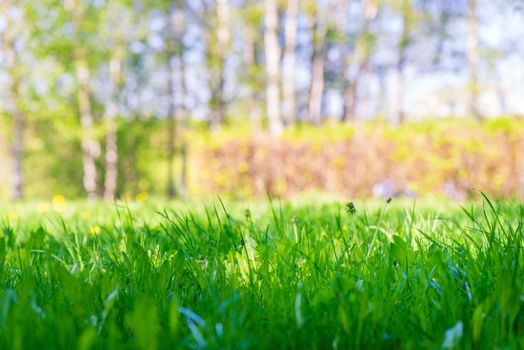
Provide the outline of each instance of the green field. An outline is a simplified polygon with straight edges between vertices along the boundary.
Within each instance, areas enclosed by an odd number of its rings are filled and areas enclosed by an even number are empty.
[[[343,203],[332,201],[317,203],[311,201],[257,204],[224,203],[192,204],[143,202],[124,205],[70,203],[56,197],[54,202],[0,206],[0,349],[89,349],[112,348],[137,349],[210,348],[312,348],[316,349],[379,348],[429,349],[450,348],[524,348],[524,311],[523,206],[516,202],[491,202],[487,200],[462,204],[400,201],[355,203],[356,213],[349,213]]]

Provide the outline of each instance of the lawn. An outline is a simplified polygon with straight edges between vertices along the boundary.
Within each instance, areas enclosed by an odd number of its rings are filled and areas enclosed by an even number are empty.
[[[164,204],[152,201],[124,204],[72,203],[58,197],[51,203],[29,203],[0,208],[0,349],[89,349],[112,348],[137,349],[210,348],[311,348],[315,349],[380,348],[428,349],[451,348],[524,348],[523,206],[517,202],[494,202],[487,200],[463,204],[403,201],[354,203],[356,211],[352,214],[343,203],[332,201],[253,203]]]

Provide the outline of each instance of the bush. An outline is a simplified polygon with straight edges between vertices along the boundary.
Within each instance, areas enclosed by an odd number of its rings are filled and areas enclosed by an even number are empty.
[[[481,189],[495,197],[509,197],[519,194],[519,179],[524,160],[524,129],[521,121],[497,120],[481,124],[467,121],[438,121],[411,123],[395,128],[378,124],[370,124],[357,127],[342,127],[351,132],[338,131],[335,136],[329,126],[311,131],[292,132],[279,139],[263,136],[248,138],[232,138],[213,148],[201,148],[194,156],[198,162],[200,176],[192,180],[204,186],[207,193],[223,193],[239,196],[262,196],[268,193],[285,197],[313,190],[349,196],[365,197],[374,194],[392,195],[401,194],[440,194],[459,199],[471,196],[471,189]]]

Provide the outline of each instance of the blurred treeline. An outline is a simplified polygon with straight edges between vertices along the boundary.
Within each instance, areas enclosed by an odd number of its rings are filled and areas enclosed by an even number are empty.
[[[285,195],[311,190],[366,196],[375,193],[410,193],[443,192],[462,198],[473,185],[503,196],[517,194],[522,188],[522,122],[509,119],[522,113],[512,103],[516,95],[503,70],[522,52],[517,29],[511,24],[522,15],[520,4],[507,0],[472,0],[450,1],[418,0],[78,0],[1,0],[0,11],[0,199],[49,196],[57,192],[68,196],[111,199],[145,192],[172,197],[177,195],[223,193],[240,196],[262,195],[267,192]],[[413,124],[410,119],[441,117],[468,117],[478,122]],[[480,122],[493,115],[510,117],[500,122]],[[491,29],[496,20],[506,23],[505,29]],[[416,94],[429,84],[433,88],[425,95]],[[360,121],[374,119],[378,121],[366,126]]]

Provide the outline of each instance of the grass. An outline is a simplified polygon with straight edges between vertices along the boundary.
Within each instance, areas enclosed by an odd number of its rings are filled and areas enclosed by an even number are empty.
[[[209,348],[311,348],[315,349],[380,348],[429,349],[454,348],[524,348],[523,206],[519,203],[501,202],[493,203],[486,198],[483,203],[454,205],[399,203],[357,203],[354,216],[346,211],[343,203],[276,203],[272,205],[224,204],[218,201],[208,207],[133,203],[126,206],[79,203],[58,204],[61,214],[37,204],[24,204],[0,210],[0,349],[91,349],[112,348],[135,349]]]

